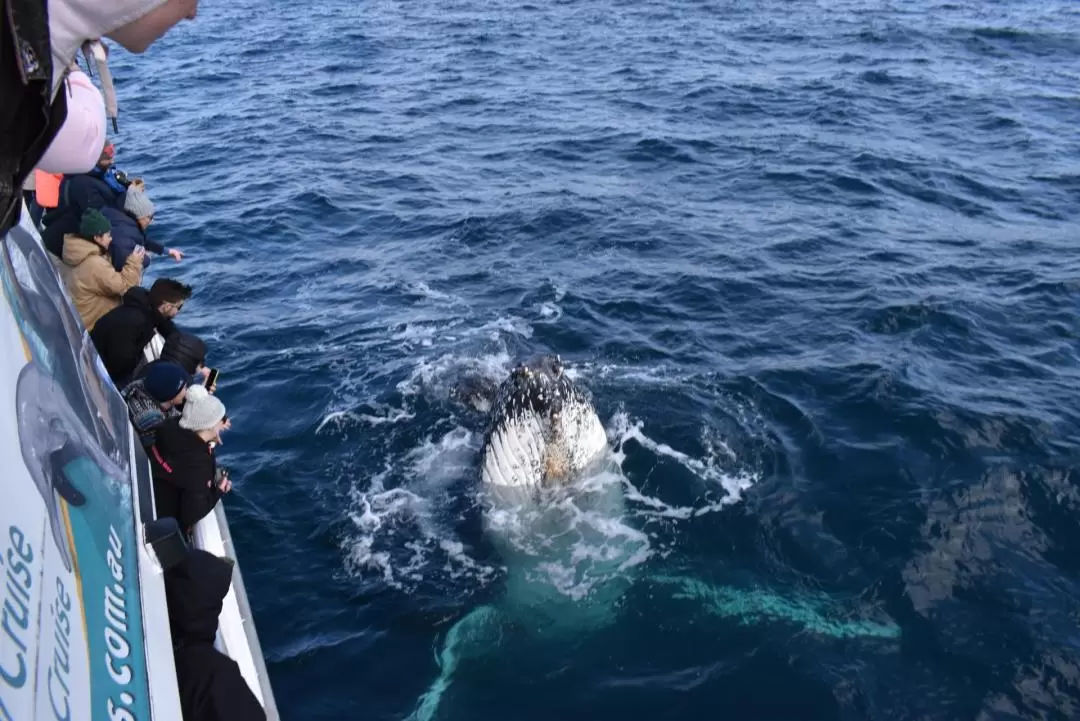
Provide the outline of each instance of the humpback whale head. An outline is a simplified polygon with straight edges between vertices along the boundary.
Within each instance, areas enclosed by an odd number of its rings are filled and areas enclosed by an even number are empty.
[[[500,387],[491,408],[489,424],[482,450],[481,479],[487,485],[532,490],[563,485],[580,473],[603,452],[607,444],[606,433],[589,398],[564,372],[559,356],[543,356],[514,368]]]

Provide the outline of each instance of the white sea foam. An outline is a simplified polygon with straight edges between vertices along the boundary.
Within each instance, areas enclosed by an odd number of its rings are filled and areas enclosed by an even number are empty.
[[[606,430],[611,447],[606,465],[547,506],[492,504],[477,481],[481,428],[442,425],[438,433],[411,439],[403,449],[400,440],[409,438],[419,405],[445,400],[456,383],[466,376],[480,376],[501,383],[517,358],[509,351],[509,338],[530,338],[533,328],[521,318],[508,315],[470,327],[465,323],[406,322],[393,341],[405,351],[428,339],[441,351],[426,350],[399,371],[401,379],[394,386],[391,401],[370,398],[328,411],[316,431],[328,434],[355,424],[379,429],[386,449],[383,471],[356,479],[347,504],[351,530],[344,544],[348,571],[406,592],[451,581],[479,589],[497,577],[501,571],[459,535],[462,520],[453,508],[484,509],[488,535],[498,537],[499,563],[509,556],[528,567],[529,581],[569,600],[584,598],[615,579],[628,579],[650,558],[669,553],[670,540],[657,535],[705,514],[718,512],[738,501],[757,479],[745,467],[715,428],[700,428],[700,457],[649,436],[646,422],[619,411],[609,419]],[[672,503],[657,492],[647,492],[625,472],[629,442],[662,461],[677,463],[700,482],[696,503]],[[678,375],[668,369],[569,364],[568,373],[588,387],[590,378],[630,380],[635,384],[672,384]],[[361,385],[349,379],[343,389],[362,392]],[[648,522],[657,518],[666,519],[662,526]],[[541,310],[540,317],[558,317],[549,312]],[[454,336],[442,334],[452,327]]]

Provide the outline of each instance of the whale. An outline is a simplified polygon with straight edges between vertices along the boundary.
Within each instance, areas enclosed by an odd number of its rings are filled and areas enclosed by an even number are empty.
[[[487,488],[524,490],[530,493],[565,485],[581,475],[608,447],[606,432],[590,399],[567,375],[560,356],[545,355],[515,367],[502,385],[497,389],[481,451],[481,481]]]
[[[767,588],[715,586],[671,567],[650,575],[641,572],[650,550],[648,537],[629,523],[625,485],[604,427],[588,392],[570,378],[559,355],[547,354],[516,365],[498,386],[485,379],[466,379],[451,389],[450,396],[488,416],[479,453],[478,475],[484,533],[501,558],[505,569],[502,592],[495,600],[474,607],[450,626],[434,653],[439,674],[418,699],[407,721],[433,721],[463,661],[495,654],[506,647],[534,643],[576,645],[584,637],[615,624],[627,590],[636,582],[647,582],[653,593],[694,603],[694,612],[734,619],[743,624],[780,620],[823,636],[838,638],[896,638],[900,630],[892,623],[829,618],[830,599],[803,594],[788,598]]]

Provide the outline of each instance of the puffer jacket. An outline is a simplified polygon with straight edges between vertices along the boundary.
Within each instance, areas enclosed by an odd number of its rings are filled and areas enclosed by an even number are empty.
[[[120,270],[137,245],[142,245],[147,251],[161,255],[165,254],[167,249],[161,244],[149,238],[144,230],[140,227],[136,218],[126,211],[118,208],[106,207],[101,212],[109,220],[112,227],[113,240],[109,248],[109,254],[115,269]],[[144,257],[143,264],[144,270],[149,267],[150,257]]]
[[[135,255],[129,257],[122,271],[117,272],[112,266],[107,252],[94,242],[73,234],[64,238],[63,262],[66,267],[63,279],[86,329],[90,331],[101,317],[120,304],[122,296],[130,288],[139,284],[142,276],[142,258]]]
[[[180,427],[178,419],[169,419],[158,427],[155,441],[150,453],[157,518],[174,517],[185,533],[197,522],[213,510],[221,495],[215,483],[217,465],[213,450],[197,433]]]

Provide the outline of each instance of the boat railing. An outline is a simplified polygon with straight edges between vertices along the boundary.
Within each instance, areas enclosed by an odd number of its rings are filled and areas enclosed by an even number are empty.
[[[70,583],[77,593],[66,591],[83,612],[74,614],[86,627],[72,636],[96,644],[101,637],[111,638],[111,649],[130,640],[115,638],[116,628],[131,634],[128,658],[146,668],[127,690],[112,688],[95,655],[85,680],[73,681],[70,702],[83,708],[102,693],[113,693],[139,717],[179,721],[180,709],[163,581],[164,545],[153,544],[147,535],[156,523],[149,461],[131,428],[123,398],[108,379],[100,359],[80,321],[59,273],[24,205],[22,220],[0,245],[0,328],[17,343],[0,346],[0,367],[16,386],[0,390],[10,396],[15,417],[0,414],[5,459],[15,465],[5,469],[8,497],[0,517],[12,526],[12,538],[20,538],[16,524],[33,530],[37,576],[30,576],[31,601],[42,615],[50,602],[43,589]],[[192,545],[233,561],[233,580],[220,615],[216,646],[234,660],[271,721],[280,719],[223,505],[219,501],[213,512],[195,525]],[[27,448],[42,444],[31,420],[44,412],[60,414],[49,429],[75,440],[73,455],[61,471],[78,473],[73,492],[85,497],[63,497],[55,486],[59,465],[35,461]],[[98,603],[97,589],[111,575],[106,592],[135,594],[138,600],[107,602],[103,621],[116,625],[102,636],[100,614],[86,614],[84,604]],[[36,699],[40,684],[24,688],[17,700],[0,699],[20,719],[30,708],[48,709],[49,699]],[[159,335],[148,347],[148,360],[160,353],[163,342]],[[41,651],[49,654],[51,639],[40,638]],[[136,546],[135,554],[126,554],[128,539]],[[139,678],[144,678],[146,693],[139,694]],[[142,617],[137,625],[129,613]]]

